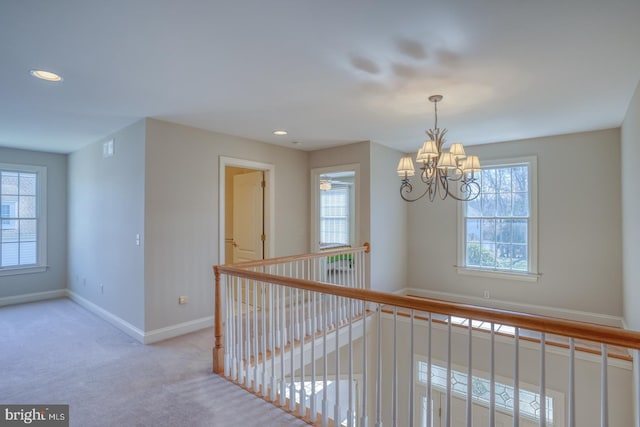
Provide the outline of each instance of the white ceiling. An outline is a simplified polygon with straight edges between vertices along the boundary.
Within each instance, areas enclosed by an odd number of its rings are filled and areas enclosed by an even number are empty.
[[[416,150],[424,138],[424,130],[433,126],[433,108],[427,96],[437,93],[445,96],[439,107],[439,125],[449,128],[449,140],[475,144],[607,128],[619,126],[640,78],[640,0],[415,0],[225,0],[0,0],[0,145],[68,153],[147,116],[220,132],[308,150],[369,139],[405,151]],[[59,85],[37,80],[27,72],[37,67],[57,72],[65,78]],[[270,134],[276,128],[288,129],[289,135],[280,138]]]

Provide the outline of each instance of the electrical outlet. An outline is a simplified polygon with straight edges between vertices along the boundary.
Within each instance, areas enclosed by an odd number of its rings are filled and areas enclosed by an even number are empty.
[[[179,304],[187,304],[188,302],[188,297],[184,295],[180,295],[182,296],[179,296],[179,301],[178,299]]]
[[[490,299],[490,292],[488,290],[484,290],[484,298],[486,299]]]

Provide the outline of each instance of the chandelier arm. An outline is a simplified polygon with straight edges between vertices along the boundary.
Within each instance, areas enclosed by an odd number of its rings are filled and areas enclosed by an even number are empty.
[[[480,187],[478,183],[474,180],[469,182],[463,182],[460,187],[463,194],[467,194],[467,197],[459,197],[447,189],[447,194],[457,201],[467,202],[465,201],[471,201],[475,199],[479,196],[480,192]]]
[[[447,176],[442,174],[439,174],[439,180],[441,185],[438,186],[438,192],[440,196],[440,197],[443,201],[447,196],[449,194],[450,194],[448,183],[449,184]]]
[[[406,197],[405,194],[409,194],[413,191],[413,187],[411,183],[407,180],[403,180],[403,181],[400,188],[400,192],[401,198],[405,201],[409,202],[413,202],[419,200],[425,196],[429,191],[431,187],[430,184],[421,195],[413,199]]]

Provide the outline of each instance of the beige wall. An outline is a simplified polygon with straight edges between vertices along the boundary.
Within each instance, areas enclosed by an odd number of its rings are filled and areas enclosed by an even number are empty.
[[[91,144],[69,155],[69,288],[73,293],[115,317],[117,324],[139,339],[145,329],[144,312],[144,225],[145,219],[144,200],[145,184],[144,180],[145,164],[145,121],[142,120],[104,139],[114,138],[114,157],[102,158],[102,141]],[[142,245],[136,246],[136,234],[140,234]]]
[[[482,297],[483,291],[489,289],[492,299],[480,301],[491,306],[496,300],[619,316],[622,312],[621,196],[619,181],[620,159],[620,129],[605,130],[470,147],[469,150],[485,159],[536,155],[538,160],[538,256],[540,277],[537,283],[459,275],[454,267],[457,263],[456,240],[457,217],[456,204],[453,200],[414,203],[409,206],[409,287],[473,297]]]
[[[638,162],[640,158],[640,85],[639,85],[630,103],[621,131],[621,170],[622,202],[623,262],[624,270],[623,274],[624,292],[624,314],[626,323],[629,328],[640,331],[640,311],[637,306],[640,301],[640,247],[638,243],[640,239],[640,194],[637,186]]]
[[[370,242],[371,237],[370,224],[370,211],[369,207],[371,203],[370,198],[370,143],[366,141],[337,147],[314,151],[309,153],[309,169],[328,167],[352,164],[359,164],[360,175],[358,179],[359,185],[359,217],[356,221],[359,223],[358,234],[360,240],[359,244],[366,242]],[[371,279],[370,262],[365,270],[365,279],[369,284]],[[307,194],[310,194],[310,187],[307,187]],[[309,199],[309,206],[311,202]]]
[[[310,152],[310,169],[358,163],[360,166],[359,187],[359,229],[360,243],[369,242],[372,248],[366,273],[366,279],[373,289],[383,291],[394,291],[406,287],[406,252],[407,214],[406,205],[398,195],[399,181],[395,172],[401,153],[373,142],[366,141],[358,143]]]
[[[399,193],[400,181],[396,171],[398,162],[402,155],[399,151],[371,142],[370,151],[371,166],[370,205],[371,238],[372,250],[370,257],[371,265],[372,289],[391,292],[407,287],[408,244],[408,228],[407,224],[408,204],[401,199]]]
[[[47,170],[47,270],[39,273],[0,276],[0,306],[35,300],[49,296],[54,297],[59,296],[67,286],[67,174],[68,161],[67,155],[15,149],[0,147],[0,162],[5,163],[45,166]]]
[[[147,331],[190,322],[204,322],[213,315],[213,277],[212,268],[219,260],[218,204],[219,160],[222,156],[273,164],[275,168],[275,184],[276,228],[275,256],[307,252],[309,245],[309,172],[308,154],[304,152],[147,118],[145,217],[145,323]],[[188,295],[189,304],[178,305],[178,295]]]
[[[625,326],[631,329],[640,331],[640,311],[637,306],[640,299],[640,249],[637,243],[640,239],[640,196],[635,184],[635,180],[638,170],[637,163],[640,158],[640,83],[632,98],[621,129],[621,177],[622,199],[623,293]],[[634,402],[638,402],[638,396],[640,396],[640,370],[638,366],[640,362],[640,352],[636,351],[634,355],[635,364],[634,377]],[[635,427],[640,426],[640,407],[636,403],[635,412]]]

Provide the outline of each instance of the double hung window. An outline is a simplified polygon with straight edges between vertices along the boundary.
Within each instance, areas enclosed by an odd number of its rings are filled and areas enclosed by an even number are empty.
[[[486,161],[480,174],[481,193],[475,200],[462,203],[459,227],[459,258],[458,265],[464,269],[469,270],[522,275],[536,277],[537,242],[536,203],[536,157],[528,157],[494,162]]]
[[[17,165],[0,163],[0,275],[13,274],[23,272],[42,271],[46,266],[46,235],[45,231],[46,223],[45,210],[46,168],[38,166]]]

